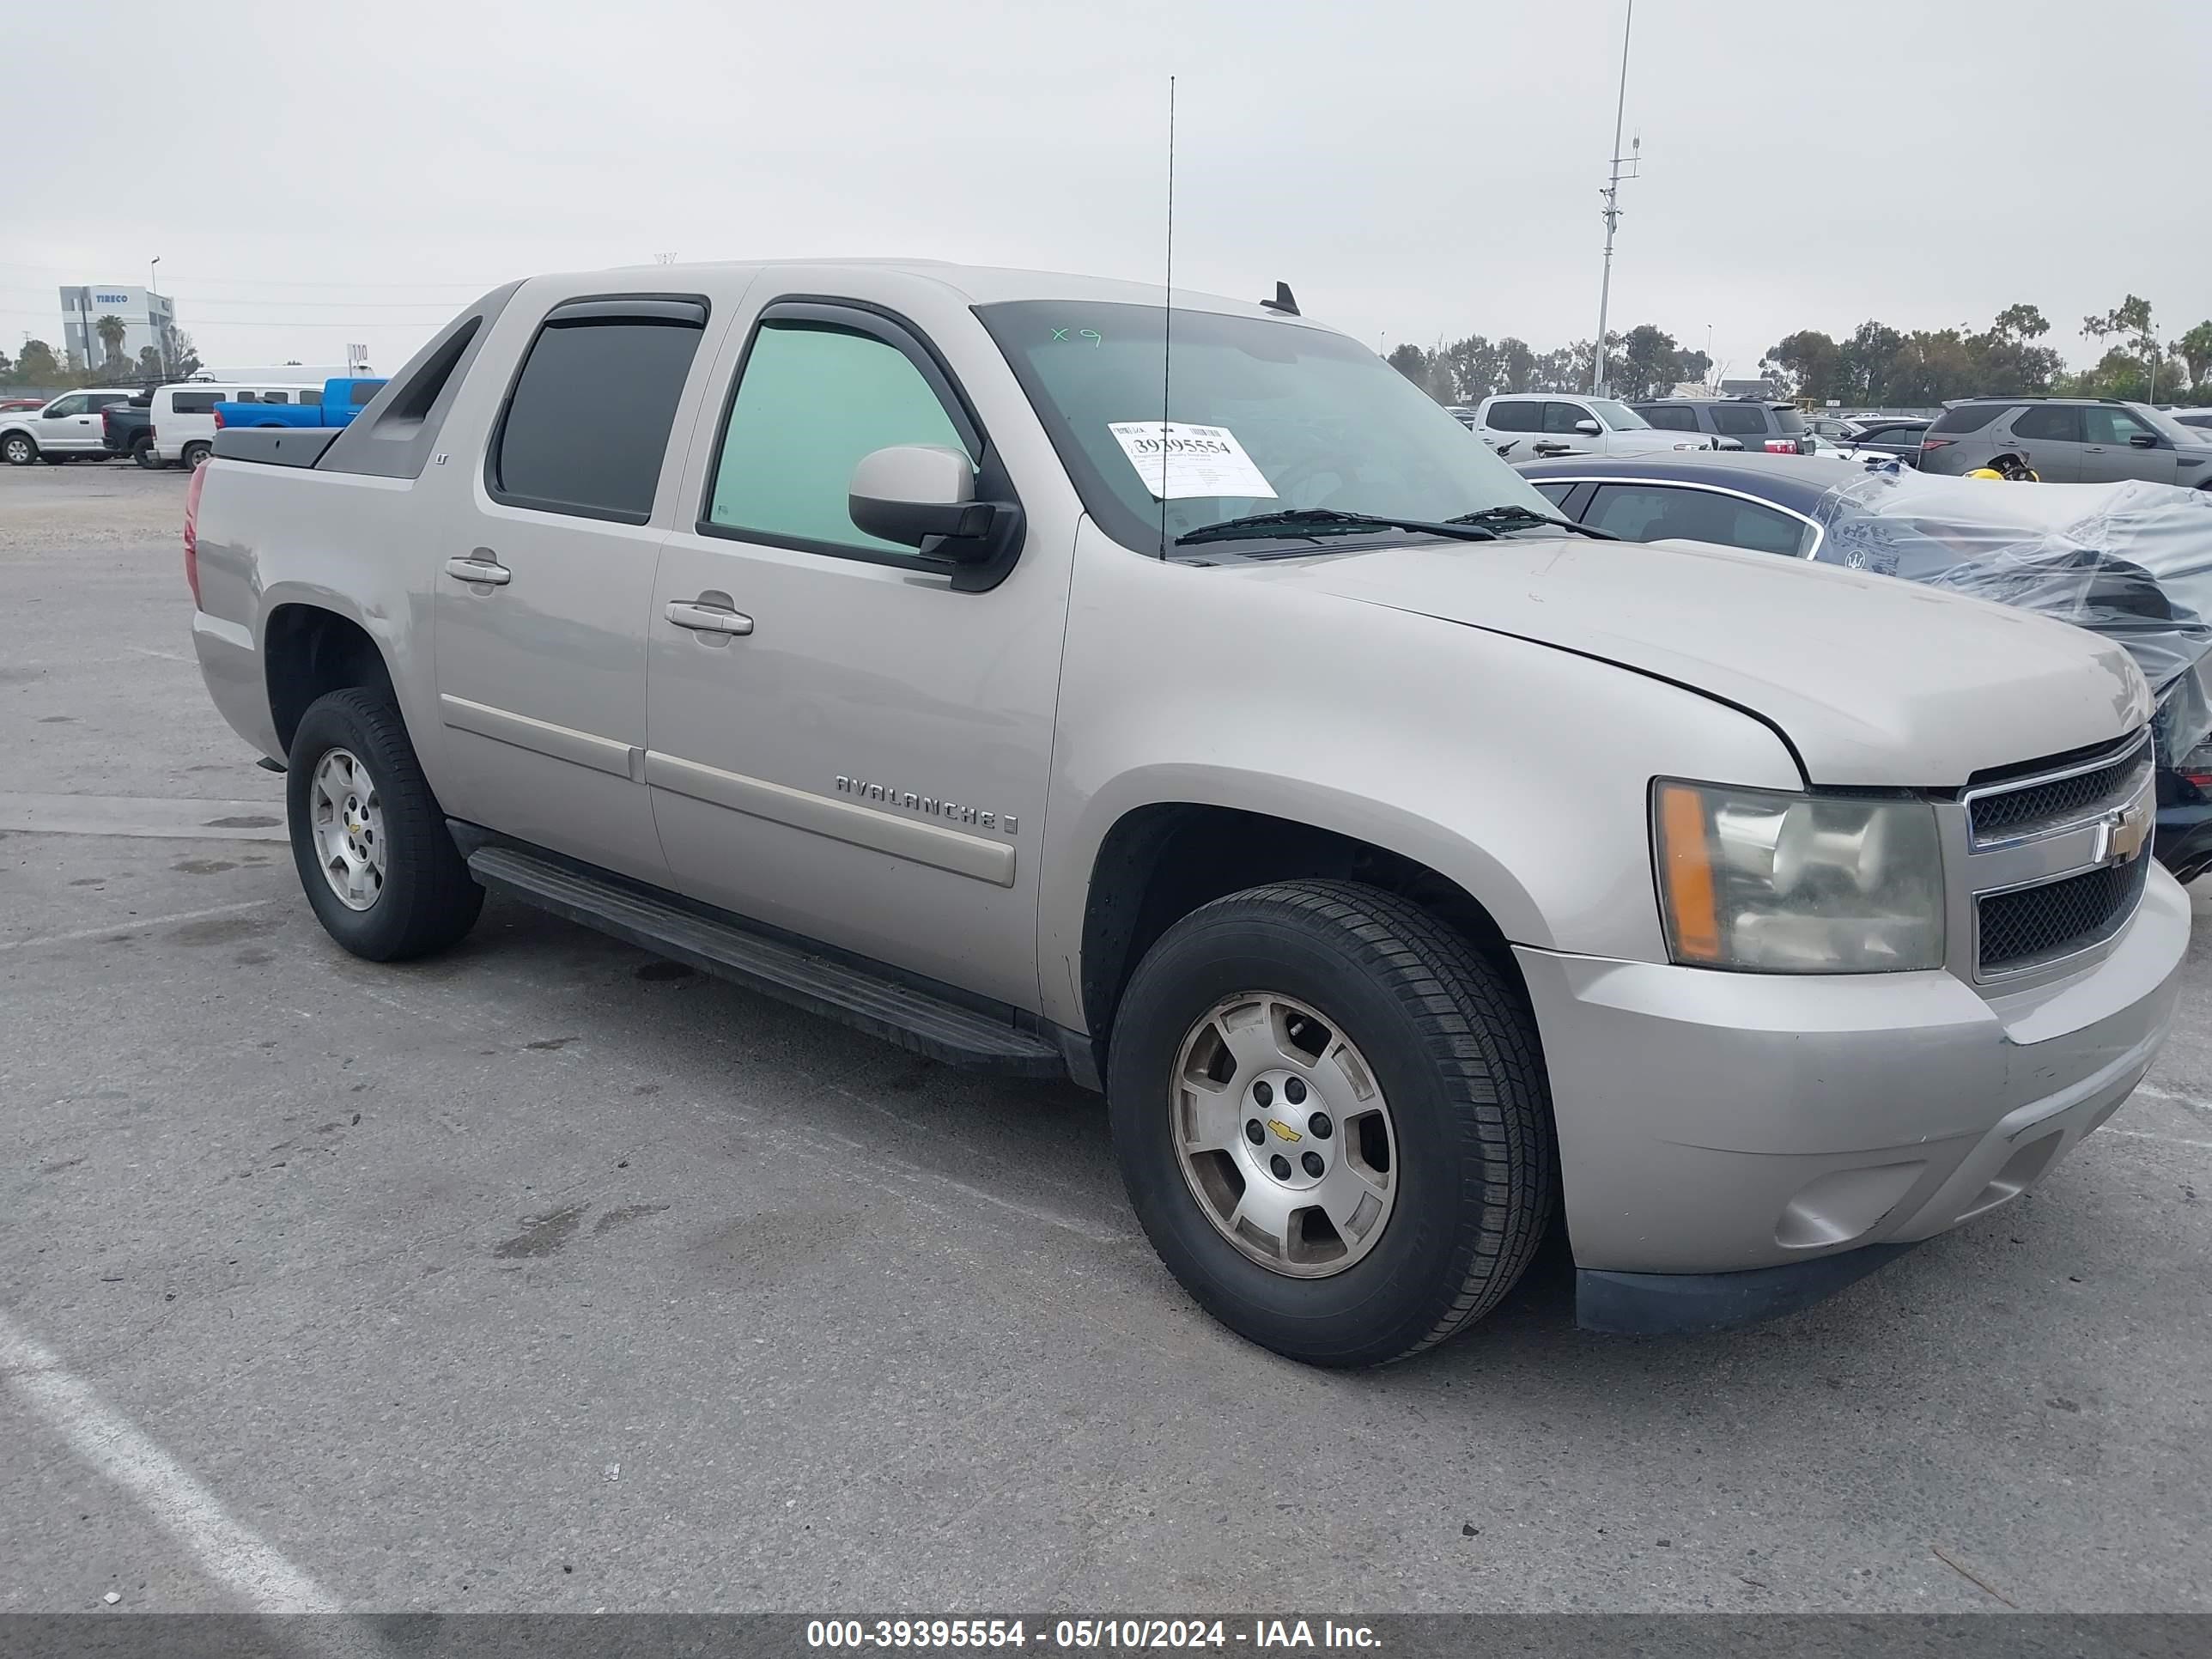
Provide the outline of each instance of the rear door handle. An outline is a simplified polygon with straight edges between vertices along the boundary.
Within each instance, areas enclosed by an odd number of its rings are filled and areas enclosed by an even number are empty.
[[[754,630],[753,618],[726,606],[699,601],[670,601],[664,611],[668,621],[678,627],[695,631],[731,635],[748,635]]]
[[[511,580],[512,572],[490,556],[489,550],[478,550],[471,556],[450,557],[446,562],[445,570],[447,574],[467,583],[495,586],[505,585]]]

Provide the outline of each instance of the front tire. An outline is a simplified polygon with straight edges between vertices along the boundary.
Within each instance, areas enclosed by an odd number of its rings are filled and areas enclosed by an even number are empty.
[[[0,459],[13,466],[26,466],[35,463],[40,458],[39,448],[34,440],[25,433],[9,433],[4,439],[0,439]]]
[[[1403,1358],[1450,1336],[1489,1311],[1520,1277],[1544,1236],[1552,1203],[1555,1157],[1546,1084],[1533,1019],[1516,986],[1433,915],[1382,890],[1341,881],[1300,881],[1250,890],[1206,905],[1171,927],[1140,963],[1116,1012],[1109,1054],[1109,1109],[1116,1152],[1133,1206],[1161,1258],[1197,1302],[1236,1332],[1290,1358],[1328,1366],[1367,1366]]]
[[[442,950],[465,936],[475,922],[484,896],[470,875],[410,744],[398,710],[384,694],[355,687],[327,694],[311,705],[299,722],[289,751],[287,785],[290,836],[302,888],[323,927],[346,951],[382,963],[412,958]]]

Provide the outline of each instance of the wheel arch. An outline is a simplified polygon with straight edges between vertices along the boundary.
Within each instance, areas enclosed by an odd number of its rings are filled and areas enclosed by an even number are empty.
[[[1304,878],[1359,881],[1404,896],[1440,917],[1526,994],[1510,944],[1509,928],[1534,909],[1529,896],[1493,864],[1482,896],[1440,866],[1432,848],[1440,831],[1431,825],[1426,836],[1348,828],[1323,811],[1291,816],[1201,798],[1151,800],[1121,812],[1101,837],[1091,859],[1081,920],[1074,987],[1088,1030],[1103,1064],[1121,997],[1143,955],[1177,920],[1212,900],[1263,884]]]
[[[394,697],[394,681],[383,650],[362,622],[330,607],[302,600],[280,603],[268,611],[263,629],[262,654],[272,724],[281,746],[289,751],[301,716],[318,698],[331,691],[355,686],[366,687]]]

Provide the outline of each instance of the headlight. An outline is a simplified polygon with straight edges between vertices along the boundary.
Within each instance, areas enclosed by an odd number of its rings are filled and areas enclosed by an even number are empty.
[[[1653,803],[1655,854],[1661,909],[1672,957],[1684,964],[1773,972],[1834,973],[1932,969],[1942,964],[1944,948],[1941,853],[1933,808],[1917,800],[1808,796],[1662,781],[1655,785]]]

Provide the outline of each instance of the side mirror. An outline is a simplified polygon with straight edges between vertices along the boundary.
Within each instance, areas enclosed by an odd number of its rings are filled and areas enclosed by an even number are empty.
[[[863,457],[854,468],[849,488],[848,511],[854,525],[866,533],[961,563],[983,562],[1000,550],[1003,522],[1017,510],[975,500],[975,470],[967,455],[958,450],[930,445],[900,445],[879,449]]]
[[[2158,439],[2152,434],[2138,432],[2131,435],[2129,441],[2132,447],[2145,449],[2157,447]]]
[[[1573,428],[1577,434],[1592,436],[1600,435],[1603,428],[1596,420],[1590,418],[1585,418],[1576,421]]]

